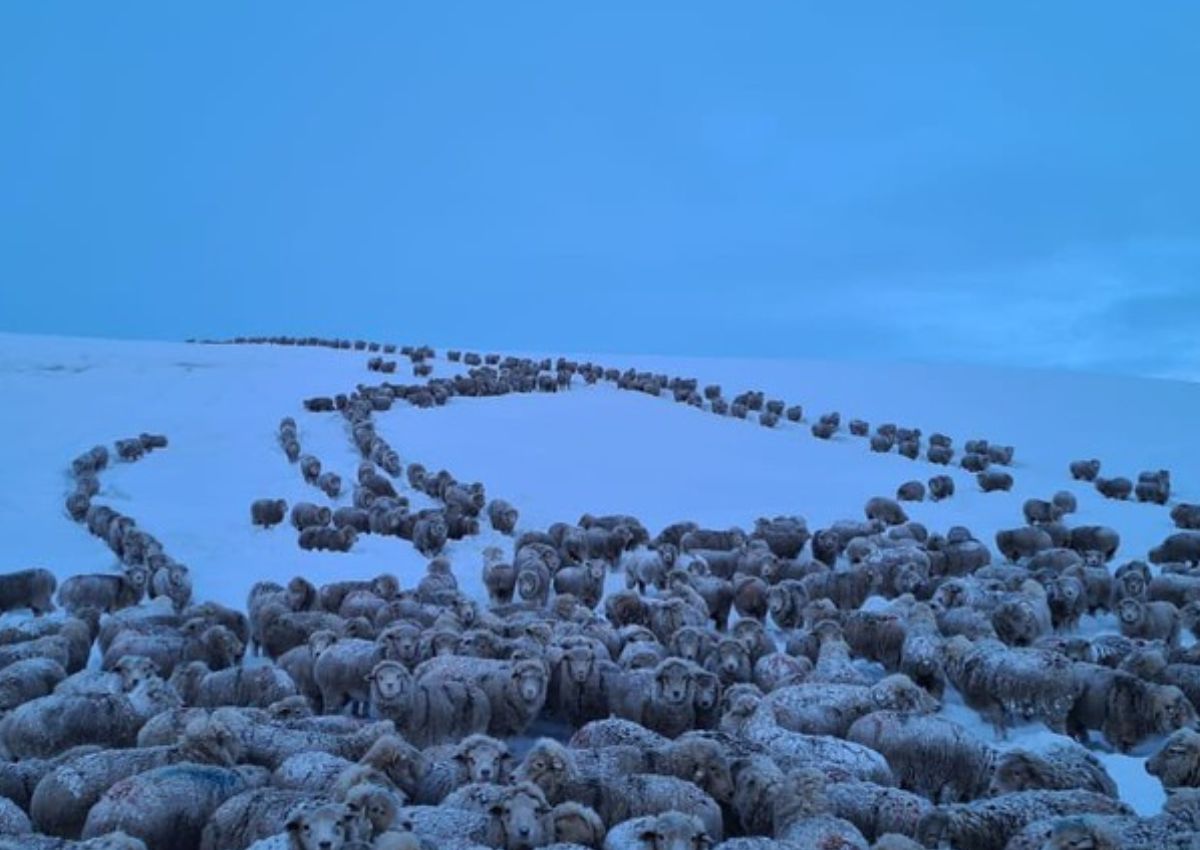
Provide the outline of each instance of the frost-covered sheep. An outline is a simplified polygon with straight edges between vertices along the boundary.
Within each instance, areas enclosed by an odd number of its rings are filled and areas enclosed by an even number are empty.
[[[1023,504],[1022,510],[1027,524],[1031,526],[1041,523],[1058,521],[1062,515],[1062,511],[1055,503],[1041,499],[1029,498]]]
[[[1083,556],[1086,563],[1106,563],[1112,559],[1120,545],[1120,535],[1113,529],[1106,526],[1078,526],[1071,529],[1069,547]]]
[[[469,680],[458,680],[437,675],[425,676],[415,681],[403,665],[396,661],[386,660],[377,663],[367,678],[371,686],[370,703],[374,714],[394,720],[409,740],[424,745],[437,744],[485,731],[491,722],[491,709],[487,695],[479,685]]]
[[[972,800],[987,790],[995,753],[985,744],[962,727],[946,718],[886,711],[879,711],[866,715],[853,723],[847,733],[847,740],[867,746],[884,756],[899,786],[939,803]]]
[[[1188,503],[1179,503],[1173,507],[1169,515],[1176,527],[1187,530],[1200,530],[1200,504]]]
[[[1094,486],[1099,493],[1106,498],[1116,500],[1127,500],[1132,493],[1134,485],[1130,479],[1124,477],[1106,478],[1097,476],[1094,480]]]
[[[763,540],[774,555],[780,558],[791,559],[797,558],[810,536],[805,519],[797,516],[777,516],[773,518],[760,518],[756,520],[755,529],[751,536],[754,539]]]
[[[441,656],[422,663],[415,671],[416,681],[428,683],[432,680],[468,681],[477,684],[486,696],[490,707],[489,734],[499,737],[521,734],[538,715],[546,701],[548,682],[547,672],[543,661],[527,659],[510,662],[454,656]]]
[[[700,819],[694,816],[680,812],[666,812],[658,815],[634,818],[619,824],[609,830],[603,845],[603,850],[706,850],[714,843]]]
[[[867,850],[867,841],[855,825],[833,814],[826,790],[827,778],[820,769],[814,767],[795,770],[781,782],[772,795],[772,833],[778,841],[792,843],[799,847],[838,848],[845,850]]]
[[[363,725],[350,718],[334,718],[340,727],[333,730],[323,728],[317,723],[274,718],[269,713],[256,709],[225,707],[212,711],[213,718],[226,726],[239,741],[245,754],[244,761],[275,771],[287,758],[303,752],[321,751],[350,760],[360,759],[378,739],[395,732],[394,724],[386,721]]]
[[[282,523],[287,515],[287,500],[265,498],[256,500],[250,506],[251,521],[253,525],[269,528]]]
[[[175,610],[181,611],[191,603],[193,590],[192,581],[189,570],[184,564],[170,563],[154,572],[150,579],[148,590],[148,596],[152,599],[159,597],[165,597],[170,600]]]
[[[516,571],[515,588],[517,596],[523,603],[544,607],[548,601],[552,582],[551,568],[547,564],[540,549],[536,552],[530,552],[537,544],[520,548],[517,552],[514,564]]]
[[[571,594],[588,608],[594,608],[598,605],[603,593],[604,581],[607,575],[607,567],[604,561],[596,559],[589,559],[584,564],[565,566],[555,573],[552,582],[555,594]]]
[[[0,739],[6,751],[15,758],[48,757],[74,746],[85,744],[98,744],[115,747],[128,747],[135,743],[138,731],[145,721],[158,713],[179,706],[178,696],[160,680],[152,678],[128,694],[94,694],[68,695],[52,694],[24,703],[0,721]]]
[[[1041,720],[1052,730],[1062,732],[1067,726],[1067,718],[1082,691],[1082,684],[1072,675],[1073,667],[1069,658],[1051,650],[1007,647],[995,640],[971,641],[961,635],[947,641],[944,648],[944,668],[950,681],[958,688],[967,704],[985,715],[1002,732],[1010,720]]]
[[[695,678],[693,664],[676,658],[668,658],[651,670],[628,671],[608,683],[610,708],[616,716],[630,720],[672,739],[695,726]]]
[[[494,499],[486,505],[486,513],[492,528],[503,534],[513,534],[519,518],[519,512],[509,503],[500,499]]]
[[[636,588],[639,593],[645,593],[648,587],[654,587],[660,590],[665,590],[667,573],[674,566],[676,558],[676,547],[669,543],[664,543],[653,549],[638,550],[624,553],[621,557],[617,567],[624,573],[627,588]]]
[[[91,608],[102,612],[109,613],[138,604],[144,598],[149,577],[146,567],[132,566],[126,568],[124,574],[96,574],[76,575],[65,580],[58,590],[58,603],[69,612],[76,613],[86,608]]]
[[[955,487],[953,478],[947,475],[939,475],[930,478],[928,482],[929,498],[934,501],[940,501],[954,495]]]
[[[1031,646],[1036,640],[1052,631],[1052,618],[1045,589],[1040,583],[1030,580],[1023,582],[1018,591],[1004,595],[992,614],[992,625],[1000,639],[1010,646]]]
[[[901,525],[907,522],[908,518],[904,510],[895,500],[883,497],[874,497],[869,499],[864,508],[864,512],[868,520],[879,520],[890,526]]]
[[[445,799],[443,806],[450,809],[460,809],[486,815],[489,823],[486,844],[505,850],[526,850],[549,843],[553,833],[553,824],[550,818],[551,808],[540,788],[531,783],[524,782],[507,786],[470,784],[458,789]]]
[[[8,711],[34,699],[48,695],[68,676],[63,664],[52,658],[36,657],[14,662],[0,670],[0,711]]]
[[[267,780],[264,775],[250,771],[184,763],[156,769],[116,782],[90,810],[82,832],[82,838],[92,838],[120,829],[144,841],[149,850],[196,850],[199,846],[202,831],[211,816],[223,802]]]
[[[1098,476],[1101,466],[1101,462],[1097,459],[1071,461],[1069,465],[1069,470],[1073,480],[1094,481]]]
[[[486,735],[473,734],[452,745],[443,745],[428,749],[423,756],[427,766],[418,783],[415,802],[422,805],[437,804],[457,788],[470,783],[491,783],[501,785],[508,784],[515,761],[507,745],[501,741]]]
[[[919,714],[931,713],[937,710],[939,703],[902,673],[887,677],[872,686],[859,685],[802,683],[781,688],[768,694],[764,701],[774,709],[777,723],[781,726],[796,732],[819,735],[825,734],[843,737],[856,720],[876,710],[888,709]]]
[[[1028,558],[1053,547],[1053,541],[1048,533],[1044,529],[1031,525],[1010,529],[1003,529],[997,532],[995,536],[996,547],[1010,562],[1016,563]]]
[[[1174,604],[1164,601],[1144,601],[1133,598],[1125,598],[1118,603],[1117,612],[1121,632],[1124,636],[1137,639],[1162,640],[1169,646],[1178,645],[1180,629],[1180,616],[1179,611]]]
[[[190,723],[176,745],[144,748],[109,749],[83,755],[66,761],[50,772],[38,783],[30,798],[29,811],[34,823],[39,831],[64,837],[78,837],[83,828],[89,810],[112,785],[119,780],[175,762],[187,761],[228,767],[236,763],[239,753],[229,731],[204,717]]]
[[[1069,728],[1072,734],[1085,740],[1089,729],[1100,730],[1109,743],[1125,753],[1151,735],[1168,734],[1196,722],[1196,710],[1178,687],[1148,683],[1132,675],[1095,664],[1075,664],[1074,674],[1081,692],[1069,715]]]
[[[1006,472],[991,470],[986,470],[977,473],[976,478],[981,490],[986,493],[999,491],[1006,492],[1011,490],[1014,482],[1013,476]]]
[[[322,696],[323,712],[327,714],[340,712],[348,701],[363,711],[369,700],[370,692],[368,676],[377,663],[384,659],[384,646],[377,642],[357,639],[340,639],[324,650],[315,660],[313,667],[313,678]]]
[[[1182,728],[1172,733],[1155,754],[1146,761],[1145,768],[1147,773],[1158,778],[1164,789],[1185,787],[1192,788],[1200,787],[1200,733],[1191,728]]]
[[[897,490],[897,499],[900,501],[923,501],[925,496],[926,490],[925,484],[919,481],[909,481],[900,485]]]
[[[1076,513],[1077,507],[1077,500],[1073,493],[1064,490],[1056,492],[1053,496],[1051,502],[1059,511],[1060,515]]]
[[[1080,814],[1109,815],[1132,815],[1132,808],[1109,797],[1080,790],[1058,791],[1037,790],[1019,792],[967,803],[941,807],[925,817],[919,828],[919,837],[927,847],[939,846],[938,842],[955,847],[969,847],[973,850],[1003,850],[1011,838],[1031,823],[1048,818]]]
[[[990,783],[989,793],[995,795],[1032,790],[1064,790],[1079,789],[1117,798],[1117,786],[1098,758],[1085,748],[1073,742],[1063,742],[1054,744],[1040,752],[1020,748],[1003,751],[998,755]]]
[[[553,827],[553,839],[556,844],[569,844],[599,850],[607,833],[603,820],[594,809],[574,801],[566,801],[555,806],[550,814]]]
[[[328,526],[332,521],[332,510],[326,506],[320,506],[306,502],[298,502],[293,505],[290,514],[290,521],[294,528],[299,531],[311,527]]]
[[[1169,536],[1158,546],[1151,549],[1149,553],[1149,561],[1154,564],[1161,564],[1175,562],[1183,563],[1193,567],[1200,566],[1200,532],[1180,532]]]
[[[297,694],[296,684],[286,671],[274,665],[238,666],[211,672],[203,662],[192,662],[174,670],[172,684],[179,678],[189,683],[176,685],[176,689],[188,705],[212,708],[223,706],[244,706],[265,708],[276,702]]]
[[[966,454],[960,459],[960,466],[968,472],[981,473],[987,470],[991,460],[984,453],[973,452],[968,448]]]

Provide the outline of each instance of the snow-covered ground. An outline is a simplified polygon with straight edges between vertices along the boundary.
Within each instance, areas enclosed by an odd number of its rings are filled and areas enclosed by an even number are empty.
[[[1070,459],[1098,456],[1106,474],[1134,478],[1140,469],[1170,468],[1175,500],[1200,501],[1200,460],[1195,434],[1200,415],[1200,384],[1056,372],[893,364],[595,356],[603,365],[663,371],[723,385],[726,397],[748,388],[804,406],[807,419],[827,411],[948,433],[957,443],[977,436],[1016,446],[1013,492],[982,494],[969,473],[869,451],[865,440],[842,433],[830,442],[813,439],[806,423],[769,429],[602,385],[558,394],[453,400],[429,411],[401,405],[376,417],[377,426],[407,462],[447,469],[520,507],[523,527],[577,520],[581,513],[635,513],[653,530],[681,518],[715,526],[750,525],[759,515],[800,514],[815,528],[842,517],[859,517],[867,497],[892,494],[901,482],[947,472],[955,477],[958,493],[946,502],[914,504],[908,513],[934,530],[961,523],[989,543],[997,529],[1020,525],[1022,501],[1067,488],[1079,497],[1074,524],[1111,524],[1123,535],[1118,560],[1139,557],[1173,530],[1166,508],[1108,501],[1066,474]],[[264,346],[215,346],[0,335],[0,544],[4,571],[40,564],[61,576],[112,568],[112,555],[63,512],[69,459],[93,445],[146,431],[168,434],[170,448],[103,472],[99,499],[132,516],[192,569],[197,596],[241,606],[253,581],[303,574],[317,582],[393,571],[409,583],[424,572],[424,560],[402,539],[365,536],[350,554],[301,552],[289,527],[264,532],[249,525],[248,504],[262,496],[325,501],[284,458],[274,436],[280,417],[295,416],[303,446],[349,480],[358,462],[340,415],[305,413],[302,397],[343,391],[380,377],[366,370],[367,352]],[[1104,755],[1125,799],[1145,813],[1157,811],[1163,798],[1157,781],[1143,773],[1141,758]],[[479,594],[479,551],[501,541],[490,531],[447,548],[465,588]],[[969,710],[950,700],[946,710],[990,738],[992,733]],[[1047,738],[1049,733],[1028,729],[1013,732],[1009,744]],[[435,376],[456,367],[438,358]],[[1088,622],[1088,629],[1112,628],[1112,622]]]

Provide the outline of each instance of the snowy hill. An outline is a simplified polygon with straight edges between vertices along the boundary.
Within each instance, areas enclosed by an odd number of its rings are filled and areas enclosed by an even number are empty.
[[[712,526],[751,525],[759,515],[800,514],[816,529],[838,518],[859,518],[868,497],[893,494],[903,481],[947,473],[956,478],[957,494],[945,502],[912,504],[908,513],[934,531],[964,524],[989,545],[997,529],[1022,525],[1022,501],[1070,489],[1080,504],[1071,524],[1110,524],[1123,535],[1117,562],[1140,557],[1174,530],[1166,507],[1104,500],[1089,484],[1071,481],[1066,466],[1073,458],[1100,457],[1104,474],[1135,478],[1140,469],[1171,469],[1175,501],[1200,501],[1200,455],[1194,446],[1200,384],[1066,373],[861,363],[703,360],[596,355],[603,365],[664,371],[722,385],[727,398],[749,388],[804,406],[806,422],[770,429],[600,384],[559,393],[453,400],[428,411],[401,404],[376,417],[377,428],[408,462],[446,469],[519,507],[523,528],[576,520],[583,513],[634,513],[653,531],[681,518]],[[350,554],[301,552],[289,527],[265,531],[250,526],[247,505],[257,497],[325,501],[284,457],[274,437],[281,416],[295,416],[303,445],[349,481],[359,461],[340,415],[303,412],[302,397],[340,392],[379,378],[366,370],[367,352],[264,346],[212,346],[0,335],[0,464],[6,485],[0,493],[0,536],[5,570],[44,565],[60,576],[112,568],[112,554],[63,512],[70,459],[93,445],[146,431],[166,433],[171,446],[134,464],[116,464],[103,475],[99,499],[134,517],[191,567],[197,595],[240,607],[252,582],[303,574],[316,582],[393,571],[408,583],[423,573],[425,560],[404,540],[367,535]],[[1013,492],[984,494],[965,470],[869,452],[866,441],[842,431],[830,442],[813,438],[808,422],[834,409],[842,415],[948,433],[957,445],[976,436],[1016,446]],[[1141,772],[1141,759],[1104,756],[1127,799],[1143,812],[1157,811],[1162,797],[1157,781]],[[507,540],[490,531],[447,547],[463,586],[479,594],[480,550]],[[1084,628],[1113,630],[1114,623],[1088,619]],[[459,368],[439,357],[435,376]],[[974,718],[966,708],[950,704],[955,719]]]

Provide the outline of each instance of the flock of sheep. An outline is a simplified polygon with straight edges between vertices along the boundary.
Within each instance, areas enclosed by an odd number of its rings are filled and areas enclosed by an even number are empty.
[[[587,516],[541,529],[521,527],[517,509],[475,484],[407,462],[375,429],[374,416],[401,401],[428,408],[461,396],[560,391],[602,381],[726,415],[802,423],[803,409],[750,392],[726,402],[720,388],[685,379],[579,363],[448,352],[467,372],[432,380],[430,348],[278,337],[234,340],[342,348],[408,357],[421,383],[362,385],[342,395],[305,399],[305,411],[340,416],[361,459],[352,487],[303,448],[295,419],[280,421],[278,445],[313,489],[312,501],[255,500],[249,520],[266,529],[290,523],[301,548],[348,551],[362,533],[404,537],[428,560],[423,576],[378,575],[317,586],[304,577],[253,585],[244,612],[193,599],[190,571],[134,520],[95,500],[109,462],[133,462],[168,442],[150,433],[92,449],[73,460],[66,513],[109,546],[121,565],[114,573],[56,578],[43,568],[0,575],[0,611],[31,610],[0,632],[0,850],[475,850],[701,850],[962,848],[966,850],[1200,847],[1200,654],[1180,636],[1200,626],[1200,506],[1176,503],[1169,514],[1179,529],[1140,560],[1116,561],[1121,538],[1114,528],[1069,524],[1076,500],[1068,490],[1025,502],[1020,523],[983,542],[961,525],[936,533],[909,519],[902,502],[953,496],[953,479],[942,474],[867,500],[862,515],[813,530],[798,516],[762,517],[750,528],[712,529],[683,520],[652,533],[633,515]],[[1146,769],[1170,794],[1160,815],[1136,817],[1086,742],[1095,734],[1116,751],[1153,746]],[[1047,748],[997,748],[939,711],[951,691],[1003,733],[1013,724],[1037,723],[1070,736]],[[1168,504],[1169,473],[1102,480],[1098,461],[1078,461],[1069,470],[1108,496]],[[985,491],[1011,488],[1013,448],[972,439],[958,459]],[[877,450],[921,457],[921,430],[850,420],[848,430]],[[484,522],[512,545],[485,547],[481,563],[454,562],[446,541],[478,535]],[[1075,630],[1084,614],[1115,613],[1121,633],[1085,638]],[[936,433],[923,441],[926,460],[947,465],[956,457],[952,439]],[[464,570],[479,570],[489,598],[471,599],[457,584]],[[825,414],[810,429],[825,440],[842,429],[838,414]],[[372,357],[369,371],[394,375],[396,361]],[[431,498],[435,507],[413,510],[405,491]],[[625,588],[605,593],[613,573]]]

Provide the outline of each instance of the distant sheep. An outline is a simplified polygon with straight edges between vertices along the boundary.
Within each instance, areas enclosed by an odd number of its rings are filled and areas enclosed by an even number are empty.
[[[54,611],[55,607],[52,601],[57,585],[57,581],[53,574],[43,568],[34,568],[0,575],[0,611],[10,611],[28,607],[37,616]]]
[[[282,499],[258,499],[251,504],[250,511],[252,524],[266,528],[270,528],[283,522],[287,514],[287,502]]]

